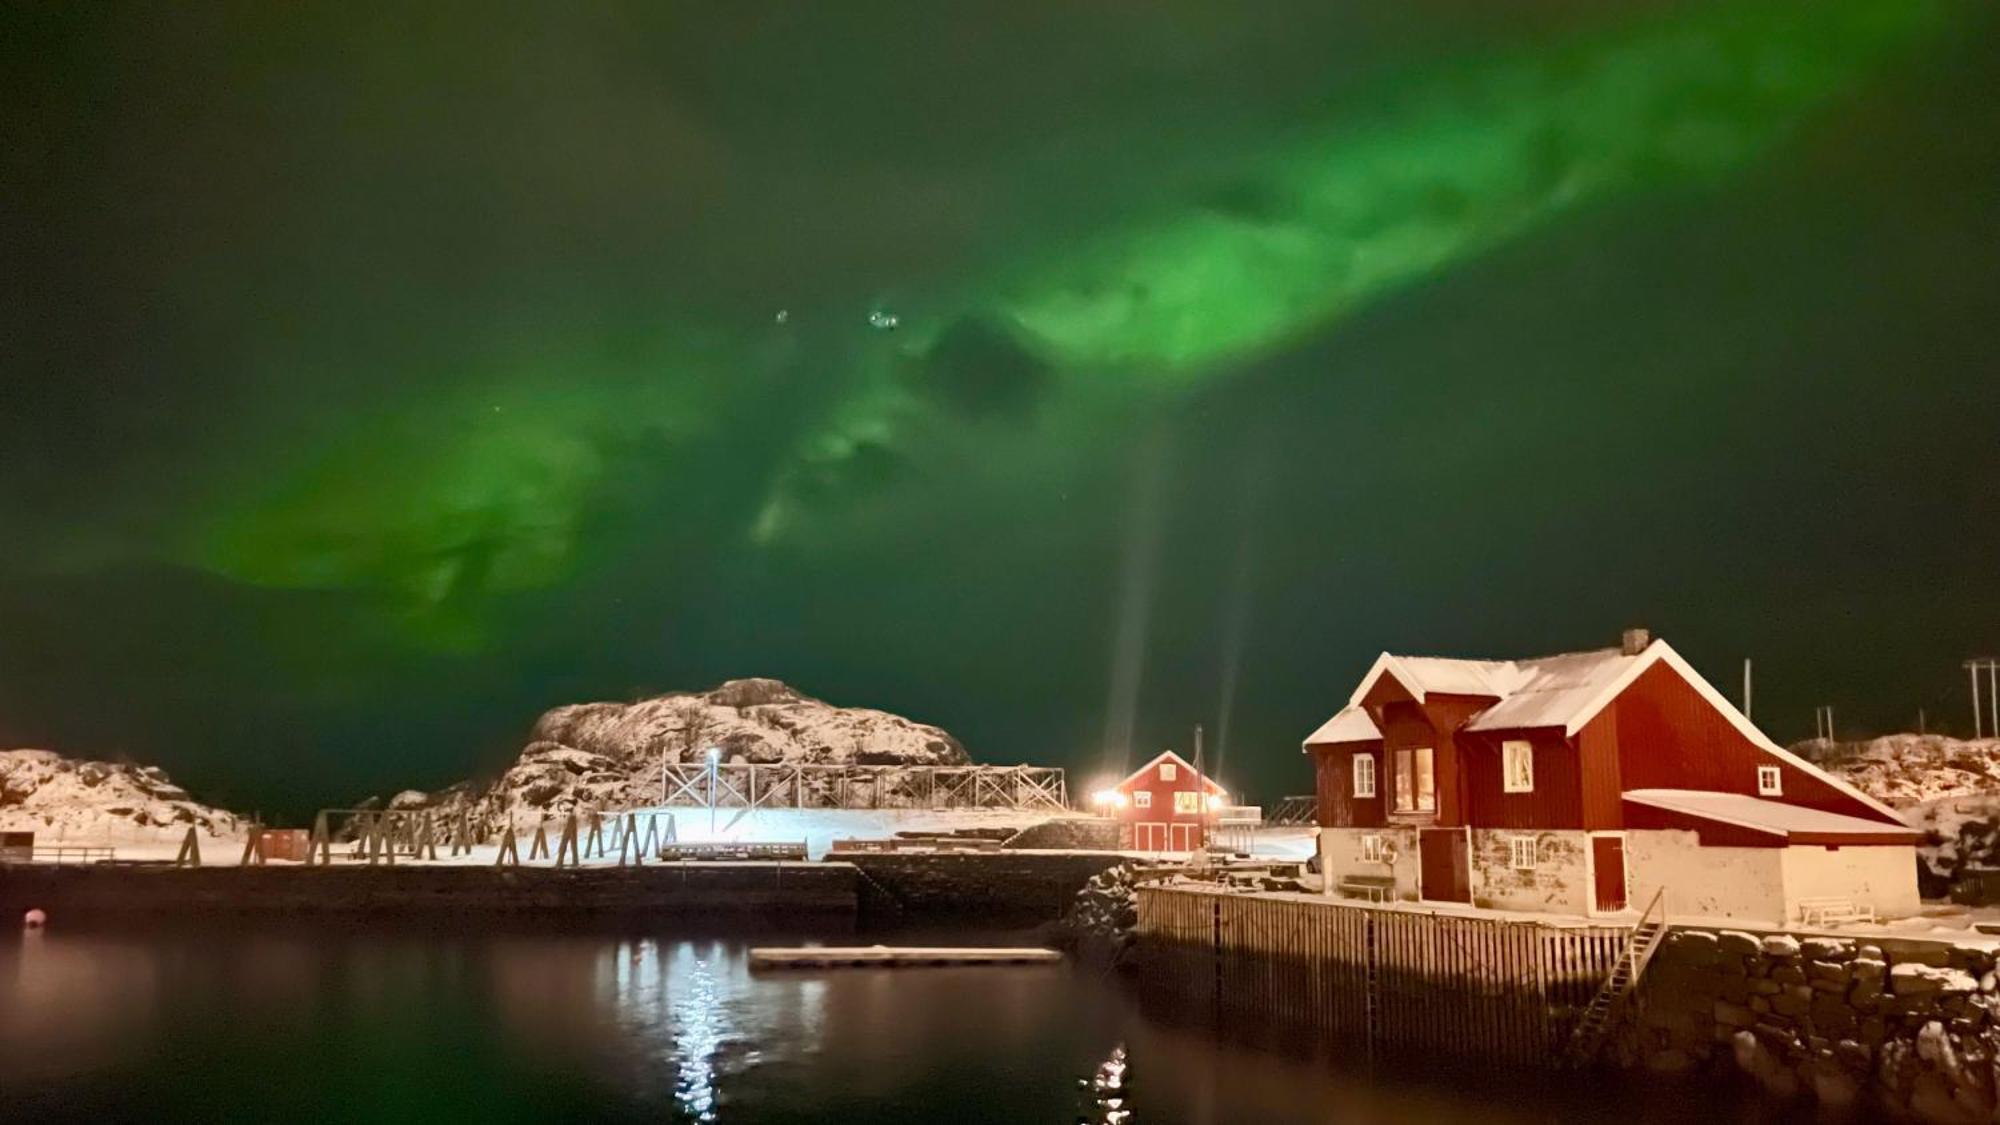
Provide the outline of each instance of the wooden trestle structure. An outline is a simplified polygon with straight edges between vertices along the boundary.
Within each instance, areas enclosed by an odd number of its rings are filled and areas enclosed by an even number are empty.
[[[663,805],[729,808],[897,808],[930,809],[984,808],[1062,812],[1067,809],[1066,774],[1062,768],[1026,766],[898,766],[842,764],[762,763],[688,763],[667,763],[663,767]]]
[[[441,845],[451,857],[465,855],[498,837],[497,866],[522,864],[521,838],[530,835],[526,827],[511,823],[496,829],[462,811],[450,816],[436,810],[324,809],[316,814],[305,862],[323,866],[333,863],[336,844],[347,849],[346,858],[387,866],[403,860],[438,860]],[[525,862],[545,861],[556,867],[578,866],[584,858],[616,858],[620,864],[643,864],[677,839],[673,816],[662,812],[610,814],[590,811],[568,813],[558,822],[543,816],[533,827]],[[246,856],[256,844],[254,832]],[[550,831],[552,822],[556,832],[552,845]]]
[[[1580,1019],[1620,965],[1629,967],[1633,926],[1614,924],[1573,924],[1480,917],[1393,906],[1371,906],[1299,896],[1245,895],[1207,887],[1141,887],[1136,891],[1141,972],[1151,987],[1214,1004],[1217,1014],[1239,1013],[1364,1044],[1369,1056],[1419,1059],[1432,1054],[1510,1065],[1553,1066],[1567,1058]]]

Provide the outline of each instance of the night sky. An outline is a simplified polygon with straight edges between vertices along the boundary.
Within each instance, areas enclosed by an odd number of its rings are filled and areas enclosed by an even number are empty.
[[[1208,729],[1226,780],[1264,800],[1310,788],[1298,741],[1339,704],[1379,650],[1503,657],[1610,644],[1625,625],[1650,625],[1734,696],[1742,657],[1758,662],[1756,718],[1782,741],[1811,734],[1813,705],[1832,702],[1844,734],[1970,724],[1962,660],[2000,644],[2000,18],[1973,0],[1431,0],[1397,3],[824,2],[820,4],[7,6],[0,22],[0,743],[159,763],[204,798],[295,811],[500,768],[543,708],[771,675],[836,703],[876,706],[947,726],[981,759],[1071,765],[1083,779]]]

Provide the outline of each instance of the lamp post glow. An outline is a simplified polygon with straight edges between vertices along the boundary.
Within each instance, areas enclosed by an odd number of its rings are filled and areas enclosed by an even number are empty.
[[[721,753],[720,748],[711,746],[706,750],[707,774],[707,801],[710,813],[710,836],[713,840],[716,830],[716,819],[718,770]]]

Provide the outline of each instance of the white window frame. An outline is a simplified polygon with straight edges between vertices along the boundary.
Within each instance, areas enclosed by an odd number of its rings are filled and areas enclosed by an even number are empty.
[[[1358,753],[1353,756],[1351,770],[1352,795],[1356,798],[1377,798],[1377,772],[1374,756],[1369,753]]]
[[[1177,779],[1177,764],[1170,762],[1165,762],[1160,764],[1158,771],[1158,778],[1163,781],[1173,781]]]
[[[1133,792],[1132,799],[1133,807],[1141,809],[1151,808],[1152,796],[1151,790],[1139,789]]]
[[[1517,871],[1532,871],[1536,869],[1538,862],[1537,838],[1533,836],[1518,835],[1509,837],[1509,867]]]
[[[1525,740],[1506,740],[1501,743],[1502,756],[1503,793],[1529,793],[1534,791],[1534,759],[1532,742]],[[1517,755],[1521,775],[1517,780]]]
[[[1379,834],[1366,834],[1361,837],[1361,862],[1385,862],[1385,856],[1384,837]]]
[[[1757,770],[1757,791],[1759,796],[1782,796],[1782,769],[1776,765],[1758,765]]]
[[[1197,815],[1201,813],[1202,795],[1199,791],[1182,790],[1174,793],[1174,811],[1176,815]]]

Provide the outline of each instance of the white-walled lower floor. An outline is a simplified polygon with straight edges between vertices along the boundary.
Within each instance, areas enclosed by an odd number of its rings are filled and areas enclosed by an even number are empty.
[[[1327,895],[1398,901],[1459,901],[1488,909],[1587,916],[1646,907],[1661,890],[1670,915],[1779,925],[1799,921],[1802,902],[1836,898],[1873,911],[1878,920],[1905,917],[1918,912],[1917,857],[1911,845],[1743,847],[1703,846],[1694,832],[1659,830],[1592,832],[1575,830],[1457,829],[1455,838],[1429,829],[1433,852],[1446,845],[1465,849],[1463,884],[1447,886],[1434,856],[1431,885],[1426,887],[1418,828],[1322,828],[1317,846]]]

